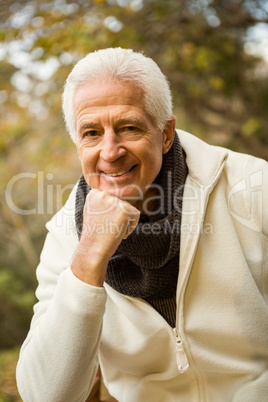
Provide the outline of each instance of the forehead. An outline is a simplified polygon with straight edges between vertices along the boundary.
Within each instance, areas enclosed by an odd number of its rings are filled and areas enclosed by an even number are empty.
[[[74,108],[76,112],[84,108],[97,108],[107,106],[135,106],[144,109],[143,103],[143,95],[142,90],[135,85],[129,82],[124,82],[124,83],[108,80],[97,80],[99,81],[86,83],[80,86],[76,91],[74,97]]]
[[[76,130],[79,132],[89,125],[94,125],[119,124],[124,120],[130,123],[136,120],[141,126],[145,127],[154,126],[153,122],[150,116],[146,113],[143,98],[143,93],[141,89],[129,82],[119,82],[108,80],[100,80],[84,84],[79,87],[76,92],[74,98],[74,109]]]

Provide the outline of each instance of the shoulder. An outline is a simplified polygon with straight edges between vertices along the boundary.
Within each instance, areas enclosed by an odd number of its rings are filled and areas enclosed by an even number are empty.
[[[66,248],[70,245],[78,242],[78,240],[75,223],[75,202],[77,187],[77,183],[72,190],[66,202],[62,208],[46,223],[46,227],[48,231],[57,242]]]
[[[256,231],[268,234],[268,211],[265,207],[268,203],[268,162],[264,160],[250,155],[232,151],[223,147],[210,145],[191,134],[180,130],[176,130],[183,148],[186,154],[186,160],[190,175],[196,179],[202,184],[211,183],[217,172],[219,172],[218,179],[218,188],[220,188],[227,200],[230,211],[233,216],[240,219],[241,223],[245,223]]]
[[[268,204],[268,164],[265,160],[246,154],[234,152],[229,150],[228,155],[223,173],[223,179],[227,185],[226,189],[228,190],[226,194],[230,211],[233,217],[245,227],[250,228],[256,232],[261,232],[266,235],[268,234],[268,217],[266,205]]]
[[[268,162],[260,158],[252,156],[248,154],[245,154],[228,150],[228,157],[226,163],[226,171],[230,174],[234,176],[234,178],[238,178],[243,177],[249,179],[252,185],[256,184],[260,184],[260,177],[266,177],[268,174]]]
[[[268,162],[262,159],[246,154],[232,151],[226,148],[209,144],[194,135],[182,130],[176,130],[183,148],[186,154],[187,159],[187,163],[197,171],[197,172],[205,168],[209,170],[216,168],[219,161],[224,162],[224,167],[223,171],[233,180],[237,180],[244,177],[253,175],[251,181],[255,182],[261,174],[266,177],[268,173]],[[255,176],[253,173],[259,173]]]

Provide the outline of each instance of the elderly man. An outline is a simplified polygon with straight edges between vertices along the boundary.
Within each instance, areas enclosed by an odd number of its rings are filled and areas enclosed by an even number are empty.
[[[83,173],[65,205],[47,225],[48,233],[37,272],[39,283],[31,328],[22,347],[17,369],[17,381],[24,402],[64,402],[85,401],[91,389],[99,363],[107,389],[119,402],[205,402],[262,402],[268,399],[268,224],[267,213],[268,191],[268,167],[266,161],[208,145],[190,134],[176,129],[168,82],[153,60],[131,50],[117,48],[101,50],[90,54],[77,63],[67,80],[63,96],[63,106],[67,127],[78,151]]]

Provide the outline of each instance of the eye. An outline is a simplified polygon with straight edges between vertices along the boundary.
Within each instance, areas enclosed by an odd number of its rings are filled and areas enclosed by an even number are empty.
[[[125,131],[131,131],[129,132],[133,131],[137,131],[138,130],[137,127],[133,126],[127,126],[122,129]]]
[[[98,136],[98,132],[95,130],[89,130],[85,132],[84,132],[82,136],[82,138],[89,137],[94,137]]]

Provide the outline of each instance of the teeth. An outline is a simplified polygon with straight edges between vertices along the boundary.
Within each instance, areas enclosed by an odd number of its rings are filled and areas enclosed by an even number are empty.
[[[120,172],[112,173],[104,173],[108,176],[113,177],[124,175],[123,174],[128,172],[129,170]]]

